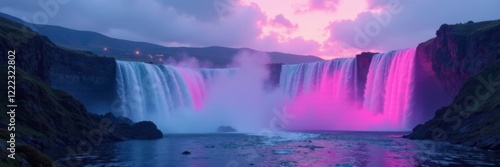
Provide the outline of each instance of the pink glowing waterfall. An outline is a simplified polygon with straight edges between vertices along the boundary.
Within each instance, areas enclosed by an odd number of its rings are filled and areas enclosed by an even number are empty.
[[[184,68],[180,68],[176,67],[175,69],[181,74],[190,93],[192,99],[191,99],[193,107],[197,110],[201,109],[203,105],[205,94],[206,93],[205,82],[203,78],[198,71],[196,71],[192,69]]]
[[[407,130],[406,122],[411,112],[411,99],[413,88],[413,62],[415,55],[415,49],[404,49],[406,50],[393,51],[382,54],[378,54],[374,56],[370,65],[365,88],[364,100],[355,99],[356,75],[355,69],[356,61],[354,58],[342,59],[335,59],[330,61],[293,65],[283,65],[280,81],[280,87],[291,99],[287,105],[288,112],[299,117],[288,127],[291,129],[319,129],[342,130]]]
[[[411,114],[411,100],[413,89],[413,70],[414,64],[415,50],[413,47],[412,49],[408,49],[397,52],[392,62],[387,83],[385,87],[386,91],[384,99],[384,113],[389,113],[388,117],[393,121],[393,124],[406,126],[406,121]]]
[[[342,59],[338,59],[305,64],[287,65],[283,65],[280,77],[280,87],[289,95],[293,97],[302,94],[308,94],[318,92],[328,96],[332,101],[338,100],[350,96],[352,89],[351,85],[354,84],[354,78],[355,58],[344,58]]]
[[[413,88],[413,70],[414,66],[415,48],[396,51],[394,51],[387,53],[375,55],[372,60],[368,74],[363,106],[366,109],[374,113],[380,114],[384,118],[384,122],[389,126],[404,127],[406,126],[406,121],[410,114],[411,99]]]
[[[349,113],[353,105],[355,76],[355,58],[343,58],[333,60],[313,63],[292,65],[286,65],[282,66],[280,82],[280,87],[286,94],[290,96],[290,100],[286,105],[287,112],[296,117],[287,128],[290,129],[331,129],[340,128],[341,125],[348,125],[342,121],[356,113]],[[356,126],[354,123],[350,125]]]
[[[257,72],[253,69],[240,70],[238,74],[235,69],[193,69],[142,63],[117,61],[117,90],[118,98],[124,105],[120,110],[129,112],[128,117],[135,121],[146,120],[162,120],[174,112],[185,111],[189,113],[205,113],[204,109],[234,113],[238,113],[243,110],[247,114],[261,112],[267,109],[260,107],[250,110],[244,110],[255,105],[251,102],[262,101],[267,102],[266,98],[272,99],[279,98],[279,104],[261,104],[269,108],[281,106],[283,98],[287,112],[295,117],[286,128],[293,129],[324,130],[409,130],[406,124],[411,115],[413,87],[415,48],[374,55],[369,66],[363,99],[357,97],[358,79],[356,58],[343,58],[312,63],[283,65],[281,70],[278,95],[273,91],[264,90],[265,73],[250,77]],[[206,106],[213,103],[212,108]],[[270,114],[264,111],[264,115]],[[245,99],[248,96],[252,98]]]

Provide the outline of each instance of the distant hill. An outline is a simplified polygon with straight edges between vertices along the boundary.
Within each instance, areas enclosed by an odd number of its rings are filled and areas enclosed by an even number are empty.
[[[242,51],[247,51],[253,53],[267,53],[271,59],[271,63],[282,63],[289,64],[313,62],[322,60],[321,58],[314,56],[299,55],[276,52],[263,52],[246,48],[208,47],[195,48],[191,47],[166,47],[154,44],[143,42],[138,42],[112,38],[95,32],[74,30],[58,26],[46,25],[38,25],[25,22],[18,18],[6,14],[0,13],[0,16],[29,27],[36,32],[47,37],[56,44],[68,48],[77,50],[90,51],[99,55],[113,57],[119,60],[140,61],[158,63],[164,62],[168,60],[173,60],[178,61],[189,56],[195,58],[203,63],[208,63],[216,67],[224,67],[228,65],[236,54]],[[139,50],[139,54],[134,53]]]

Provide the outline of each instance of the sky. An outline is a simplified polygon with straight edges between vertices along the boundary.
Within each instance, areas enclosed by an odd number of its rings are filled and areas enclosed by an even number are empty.
[[[196,47],[219,46],[238,48],[251,48],[264,51],[276,51],[297,54],[318,56],[327,59],[342,57],[350,57],[364,51],[382,52],[413,47],[435,36],[436,30],[444,23],[451,24],[500,19],[500,1],[496,0],[473,1],[469,0],[290,0],[286,2],[274,0],[156,0],[133,1],[110,0],[41,0],[37,1],[0,1],[0,12],[15,16],[31,23],[56,25],[78,30],[94,31],[115,38],[148,42],[166,46],[181,46]]]

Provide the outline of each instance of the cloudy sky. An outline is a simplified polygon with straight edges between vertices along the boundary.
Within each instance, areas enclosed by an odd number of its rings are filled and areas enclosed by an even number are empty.
[[[0,12],[9,14],[30,22],[57,25],[73,29],[93,31],[112,37],[137,41],[144,41],[167,46],[187,46],[200,47],[207,46],[246,47],[266,51],[276,51],[299,54],[316,55],[327,59],[351,56],[362,51],[376,51],[381,52],[412,47],[435,36],[435,32],[441,24],[463,23],[470,20],[477,21],[500,19],[499,0],[483,0],[479,1],[465,0],[291,0],[286,2],[275,0],[162,0],[135,1],[111,0],[41,0],[39,1],[0,1]]]

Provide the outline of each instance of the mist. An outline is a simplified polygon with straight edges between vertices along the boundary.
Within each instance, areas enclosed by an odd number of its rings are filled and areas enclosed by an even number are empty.
[[[205,76],[204,84],[206,89],[203,96],[203,104],[199,107],[183,107],[176,109],[169,114],[169,118],[163,119],[156,119],[155,121],[161,130],[167,133],[209,133],[214,132],[220,126],[230,126],[238,130],[238,132],[251,133],[256,133],[263,129],[268,127],[270,120],[273,115],[273,109],[281,106],[284,102],[283,96],[278,89],[273,90],[267,89],[265,84],[269,77],[270,73],[266,65],[270,62],[268,55],[257,55],[246,52],[241,52],[236,56],[231,65],[236,68],[224,69],[199,69],[203,73],[210,73],[210,76]],[[183,62],[178,64],[188,65],[193,68],[193,64]],[[189,58],[188,62],[196,62]]]

